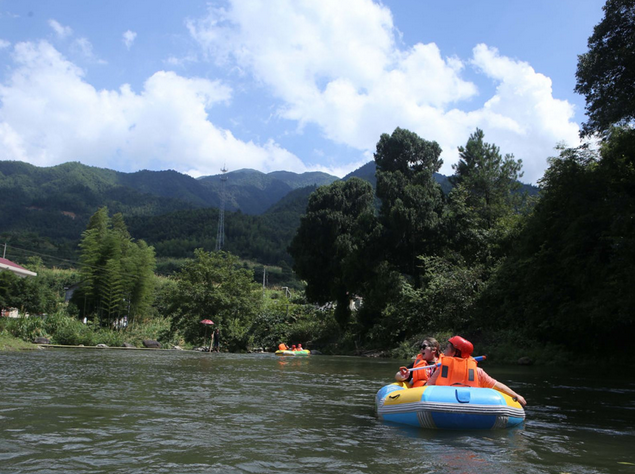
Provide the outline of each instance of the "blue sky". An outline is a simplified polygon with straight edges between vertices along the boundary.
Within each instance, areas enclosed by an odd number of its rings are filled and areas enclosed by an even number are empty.
[[[535,183],[543,174],[556,144],[578,145],[578,128],[584,120],[584,99],[574,93],[577,55],[587,51],[587,39],[603,16],[601,0],[536,0],[529,2],[502,0],[383,0],[214,0],[209,2],[189,0],[0,0],[0,159],[25,161],[41,167],[72,161],[126,172],[172,169],[195,176],[217,174],[224,165],[229,169],[251,168],[266,172],[284,170],[299,172],[318,170],[342,176],[371,160],[380,135],[401,126],[442,145],[444,164],[440,172],[449,175],[458,157],[457,149],[477,127],[485,130],[485,140],[523,160],[524,181]]]

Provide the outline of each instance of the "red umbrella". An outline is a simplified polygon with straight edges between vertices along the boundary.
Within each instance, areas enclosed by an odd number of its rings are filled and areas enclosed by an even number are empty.
[[[214,322],[208,319],[203,319],[205,320],[201,320],[200,323],[206,325],[206,326],[215,324],[214,323]],[[206,334],[207,328],[205,331],[204,344],[203,346],[205,347],[206,343],[205,345]]]

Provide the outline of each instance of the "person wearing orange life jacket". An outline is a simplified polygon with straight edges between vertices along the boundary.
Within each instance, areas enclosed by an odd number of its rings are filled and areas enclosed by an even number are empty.
[[[286,344],[282,343],[280,345],[279,343],[278,349],[281,351],[289,350],[288,346]]]
[[[471,356],[473,349],[473,344],[460,336],[453,336],[449,340],[447,345],[440,360],[441,365],[429,379],[426,385],[455,385],[490,388],[493,388],[511,397],[519,402],[522,406],[526,406],[526,400],[520,395],[507,386],[489,376],[483,369],[477,367],[477,363]]]
[[[427,337],[422,342],[420,346],[420,353],[416,356],[415,361],[406,367],[402,367],[395,375],[395,381],[406,383],[411,387],[417,387],[425,385],[430,376],[436,369],[424,369],[412,371],[406,370],[409,369],[423,367],[429,365],[436,365],[440,351],[440,346],[437,340],[431,337]]]
[[[298,344],[297,349],[298,351],[302,351],[305,349],[303,349],[301,344]]]
[[[292,351],[297,351],[296,345],[292,345],[291,350]]]

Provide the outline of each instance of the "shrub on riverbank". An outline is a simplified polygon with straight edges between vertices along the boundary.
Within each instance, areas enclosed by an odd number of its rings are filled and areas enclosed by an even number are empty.
[[[44,337],[49,338],[52,344],[93,346],[99,344],[104,344],[110,347],[121,347],[125,341],[137,347],[143,347],[142,341],[146,339],[158,340],[165,346],[169,346],[173,341],[165,338],[171,322],[166,318],[156,318],[146,322],[136,323],[124,329],[117,330],[107,329],[99,326],[99,324],[90,322],[85,324],[62,311],[59,311],[50,315],[42,317],[3,318],[0,322],[0,332],[29,344],[37,337]],[[177,334],[175,346],[179,339]]]

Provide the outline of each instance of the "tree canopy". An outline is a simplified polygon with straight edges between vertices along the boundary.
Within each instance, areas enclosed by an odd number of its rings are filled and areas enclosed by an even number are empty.
[[[73,296],[73,301],[84,316],[95,316],[108,323],[125,316],[131,322],[137,314],[145,314],[151,303],[154,280],[154,270],[156,266],[154,250],[143,241],[135,242],[128,232],[122,214],[115,214],[111,219],[105,206],[92,215],[80,242],[81,284]]]
[[[377,165],[377,196],[381,201],[379,220],[383,227],[382,240],[386,259],[402,273],[415,277],[418,273],[416,265],[418,255],[438,253],[443,244],[439,231],[443,205],[442,190],[432,175],[442,166],[441,147],[437,143],[425,140],[409,130],[398,128],[391,135],[382,134],[378,143],[375,158]]]
[[[367,259],[367,239],[371,238],[376,227],[376,221],[374,215],[374,195],[371,184],[356,177],[346,181],[340,181],[318,188],[310,197],[305,216],[301,220],[298,230],[289,247],[289,252],[293,256],[295,264],[294,268],[300,278],[307,282],[306,292],[307,298],[311,301],[322,304],[333,301],[337,302],[337,318],[343,325],[349,318],[348,302],[359,289],[364,277],[364,270]]]
[[[248,345],[252,323],[259,310],[262,300],[262,294],[253,280],[253,275],[248,271],[238,267],[238,258],[226,252],[207,252],[197,248],[194,259],[189,259],[176,277],[176,287],[171,298],[170,309],[173,330],[180,330],[188,343],[202,343],[206,328],[199,322],[204,319],[211,319],[222,332],[222,336],[225,346],[232,350],[244,350]]]
[[[468,192],[468,205],[477,211],[485,226],[490,227],[505,214],[514,211],[514,198],[518,196],[517,192],[521,186],[518,180],[522,175],[522,160],[515,160],[513,155],[509,154],[502,156],[499,149],[496,145],[484,142],[484,132],[477,128],[475,132],[471,134],[465,146],[460,146],[458,149],[460,158],[457,164],[452,165],[456,174],[450,178],[452,184],[464,187]]]
[[[489,328],[502,326],[516,329],[535,339],[564,345],[576,350],[576,344],[589,339],[614,342],[616,353],[629,346],[635,326],[632,309],[635,301],[632,290],[635,281],[631,267],[635,254],[635,155],[635,132],[631,130],[615,130],[598,152],[585,149],[562,149],[559,157],[550,160],[550,166],[541,182],[543,193],[533,212],[527,219],[512,249],[479,305],[480,323]]]
[[[607,134],[612,125],[623,125],[631,123],[635,117],[635,0],[608,0],[603,8],[605,15],[602,21],[596,26],[588,41],[588,52],[578,56],[575,91],[585,96],[588,121],[583,125],[582,134],[587,135],[594,133]]]

